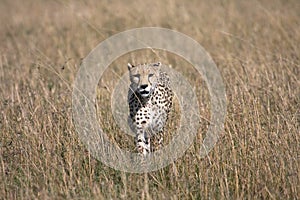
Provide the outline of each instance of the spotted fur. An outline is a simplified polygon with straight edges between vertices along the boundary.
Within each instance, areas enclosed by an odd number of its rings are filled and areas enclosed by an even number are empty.
[[[168,118],[168,115],[172,106],[173,93],[170,87],[170,81],[167,73],[160,71],[161,63],[152,63],[150,64],[142,64],[135,66],[128,64],[128,68],[130,76],[131,84],[128,93],[128,98],[130,113],[129,120],[129,125],[136,135],[135,140],[137,149],[139,153],[145,155],[154,150],[153,145],[154,142],[158,143],[159,147],[162,144],[164,127]]]

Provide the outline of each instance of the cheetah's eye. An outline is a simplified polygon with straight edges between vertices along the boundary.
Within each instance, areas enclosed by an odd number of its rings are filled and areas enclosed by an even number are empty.
[[[134,74],[136,75],[132,75],[131,80],[133,82],[138,83],[140,79],[140,75],[138,74]]]
[[[152,77],[155,75],[153,74],[150,74],[148,75],[150,79]]]

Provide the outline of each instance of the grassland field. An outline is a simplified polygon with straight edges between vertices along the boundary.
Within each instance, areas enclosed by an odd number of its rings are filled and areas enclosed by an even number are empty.
[[[80,0],[76,1],[60,0],[51,1],[41,0],[12,1],[0,0],[0,199],[300,199],[300,31],[300,1],[296,0],[243,0],[181,1],[173,0],[151,1],[107,1]],[[227,112],[224,128],[216,145],[204,159],[198,156],[200,146],[210,123],[210,96],[205,82],[201,76],[197,75],[192,65],[182,58],[162,50],[142,50],[128,53],[115,60],[105,72],[98,85],[96,102],[99,122],[113,141],[123,149],[130,151],[134,147],[133,138],[122,133],[111,114],[111,96],[119,78],[127,69],[127,62],[134,63],[160,61],[171,65],[188,79],[197,94],[201,119],[200,128],[193,144],[180,159],[160,170],[146,174],[127,173],[110,168],[93,157],[78,137],[72,119],[72,93],[74,80],[83,58],[102,41],[117,33],[134,28],[151,26],[168,28],[184,33],[199,42],[209,53],[216,64],[226,86]],[[172,133],[176,128],[180,114],[176,102],[167,127],[167,137],[172,138]]]

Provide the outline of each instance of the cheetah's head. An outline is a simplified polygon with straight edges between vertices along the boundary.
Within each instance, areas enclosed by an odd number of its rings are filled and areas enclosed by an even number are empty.
[[[135,66],[128,63],[128,67],[130,78],[131,84],[131,88],[134,92],[139,93],[142,97],[146,98],[150,96],[155,88],[158,81],[160,68],[161,64],[159,61],[158,63],[144,64],[140,64]]]

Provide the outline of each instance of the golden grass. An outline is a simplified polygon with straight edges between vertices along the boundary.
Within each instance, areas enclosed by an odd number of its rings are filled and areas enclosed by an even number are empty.
[[[0,53],[0,198],[8,199],[151,199],[300,199],[300,140],[299,136],[300,78],[300,14],[300,4],[297,0],[253,1],[185,1],[123,1],[13,1],[3,0],[0,4]],[[226,85],[227,103],[227,114],[224,132],[211,153],[205,159],[198,159],[197,153],[208,124],[204,119],[197,139],[184,156],[164,169],[144,175],[140,174],[129,174],[111,169],[92,157],[79,139],[72,123],[71,97],[72,85],[81,61],[97,44],[113,34],[136,27],[157,26],[174,29],[184,33],[197,40],[212,56],[218,67]],[[117,79],[116,73],[120,75],[126,71],[126,64],[130,59],[134,62],[145,62],[160,59],[173,65],[175,69],[183,73],[196,88],[202,117],[209,119],[209,98],[205,84],[201,78],[194,75],[192,66],[174,55],[158,51],[159,57],[150,52],[145,51],[139,56],[134,53],[123,56],[113,63],[111,69],[99,84],[100,95],[97,101],[104,103],[99,114],[100,121],[113,123],[110,112],[110,96]],[[109,134],[118,136],[119,132],[115,125],[106,127]],[[127,143],[117,140],[126,149]]]

